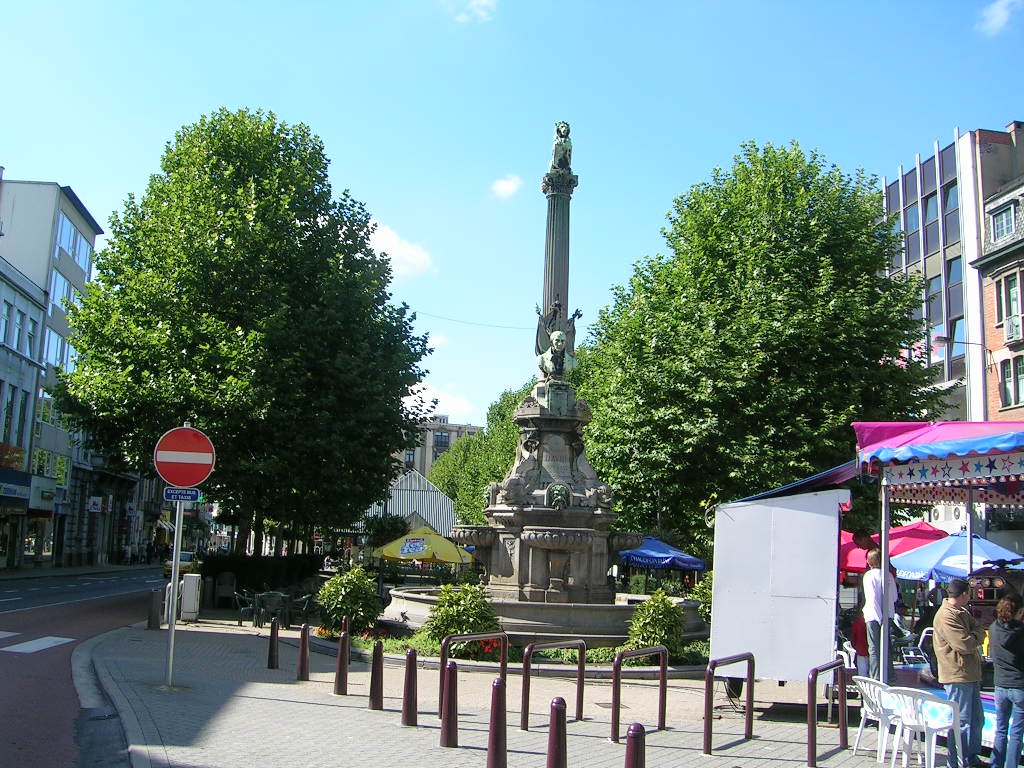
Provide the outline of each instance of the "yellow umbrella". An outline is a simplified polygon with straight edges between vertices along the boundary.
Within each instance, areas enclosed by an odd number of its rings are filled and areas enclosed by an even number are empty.
[[[469,552],[446,539],[428,526],[423,526],[371,552],[374,557],[395,561],[409,562],[414,561],[432,563],[455,563],[462,564],[471,562],[472,558]]]

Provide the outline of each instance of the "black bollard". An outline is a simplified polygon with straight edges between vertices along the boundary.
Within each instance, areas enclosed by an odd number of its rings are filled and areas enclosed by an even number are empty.
[[[440,747],[458,747],[458,713],[457,690],[457,663],[453,660],[449,660],[445,669],[441,713]]]
[[[343,631],[340,635],[338,643],[334,684],[334,695],[348,695],[348,633]]]
[[[555,697],[551,703],[547,757],[546,768],[567,768],[567,755],[566,740],[567,736],[566,725],[566,701],[561,697]]]
[[[270,628],[268,654],[267,669],[279,669],[279,624],[276,616],[271,622]]]
[[[403,695],[402,717],[401,722],[403,726],[417,726],[418,710],[417,675],[417,651],[411,648],[407,650],[406,659]]]
[[[298,652],[297,673],[297,681],[308,681],[310,660],[309,651],[309,624],[303,624],[300,631]]]
[[[370,676],[369,699],[368,708],[372,710],[383,710],[383,646],[382,641],[378,640],[374,644],[372,654]]]
[[[645,768],[645,730],[642,724],[638,723],[633,723],[628,727],[624,768]]]
[[[507,768],[507,730],[506,695],[505,682],[503,678],[499,677],[492,682],[491,710],[488,736],[487,759],[486,768]]]

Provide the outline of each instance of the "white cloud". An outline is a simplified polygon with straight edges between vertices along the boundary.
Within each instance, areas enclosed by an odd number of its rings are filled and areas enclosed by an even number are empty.
[[[439,334],[429,333],[429,346],[435,349],[448,345],[451,341],[446,336]]]
[[[522,185],[522,178],[517,175],[509,174],[501,178],[496,180],[492,183],[491,188],[492,192],[499,198],[506,199],[516,194]]]
[[[976,29],[989,37],[998,35],[1008,24],[1013,13],[1024,6],[1024,0],[995,0],[982,9],[981,18],[976,25]]]
[[[434,399],[438,401],[434,414],[448,415],[450,423],[469,423],[478,411],[466,396],[452,392],[439,389],[429,384],[425,383],[420,386],[418,391],[421,396],[428,401]]]
[[[436,272],[430,254],[421,246],[402,239],[391,227],[374,222],[377,228],[370,238],[370,244],[375,251],[386,253],[390,259],[395,277],[412,277],[428,272]]]
[[[494,16],[496,9],[497,0],[469,0],[465,5],[462,10],[456,13],[455,20],[460,23],[466,23],[474,21],[482,23],[490,21]]]

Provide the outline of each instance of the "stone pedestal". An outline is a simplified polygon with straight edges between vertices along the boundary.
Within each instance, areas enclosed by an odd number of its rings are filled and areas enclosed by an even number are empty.
[[[611,603],[613,595],[607,584],[606,572],[619,551],[637,545],[643,538],[637,534],[611,534],[607,531],[616,516],[611,512],[612,494],[609,487],[601,482],[587,460],[581,432],[590,419],[590,409],[584,401],[577,400],[572,386],[564,380],[551,378],[540,381],[514,414],[520,433],[516,459],[502,483],[493,483],[487,490],[486,526],[456,526],[452,535],[458,542],[477,546],[477,557],[485,566],[485,584],[494,599],[554,603]]]

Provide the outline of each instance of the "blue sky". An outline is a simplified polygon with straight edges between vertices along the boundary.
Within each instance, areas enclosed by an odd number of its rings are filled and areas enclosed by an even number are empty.
[[[482,424],[488,407],[504,389],[517,388],[533,374],[534,308],[541,296],[546,201],[538,186],[549,162],[554,122],[565,119],[572,125],[573,167],[580,179],[571,210],[570,307],[582,309],[584,328],[611,299],[611,286],[628,281],[635,260],[666,250],[661,233],[674,198],[732,161],[742,142],[797,142],[843,168],[893,177],[899,165],[952,140],[955,129],[1000,128],[1024,115],[1017,75],[1024,42],[1024,0],[827,1],[479,0],[353,0],[329,2],[69,2],[9,3],[0,17],[0,46],[6,63],[0,120],[0,161],[8,177],[70,184],[101,224],[133,192],[141,195],[174,131],[221,107],[271,110],[285,123],[305,122],[325,142],[335,193],[349,188],[380,224],[377,245],[394,260],[393,297],[418,311],[417,330],[429,333],[436,351],[426,360],[428,386],[452,421]]]

